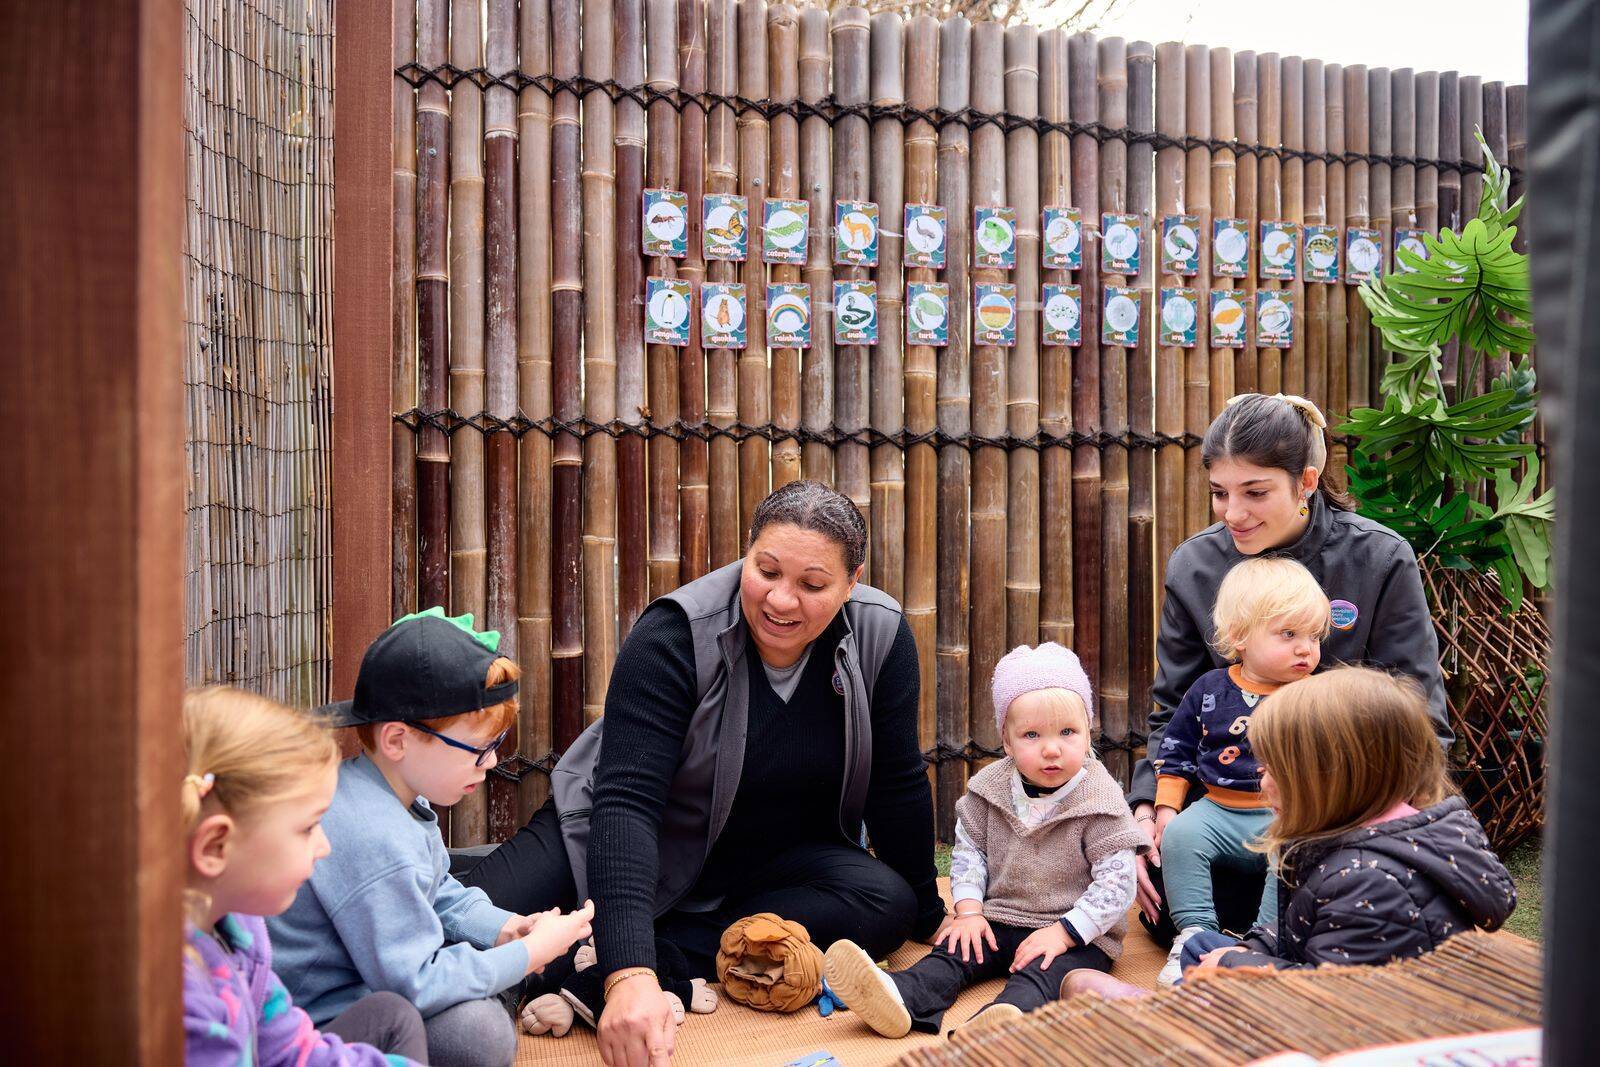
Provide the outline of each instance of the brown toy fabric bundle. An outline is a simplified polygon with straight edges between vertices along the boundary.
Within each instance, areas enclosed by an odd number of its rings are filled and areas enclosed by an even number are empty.
[[[754,1010],[792,1013],[811,1003],[821,993],[823,956],[802,924],[768,913],[760,913],[737,921],[722,934],[717,960],[717,974],[725,996]]]

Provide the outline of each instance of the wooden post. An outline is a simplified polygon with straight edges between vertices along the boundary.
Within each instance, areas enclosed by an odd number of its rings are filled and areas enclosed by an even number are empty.
[[[583,410],[592,425],[609,429],[616,417],[615,270],[614,104],[606,93],[590,92],[583,99],[583,170],[582,187],[585,311],[583,323]],[[618,640],[615,580],[617,477],[616,440],[606,431],[585,437],[583,448],[584,501],[583,522],[584,658],[584,720],[591,723],[602,713]],[[599,82],[610,80],[614,71],[613,9],[603,4],[590,11],[586,6],[581,23],[583,43],[582,70],[587,79]]]
[[[742,554],[744,537],[739,518],[739,468],[737,443],[730,437],[720,434],[710,438],[708,451],[709,483],[718,487],[710,501],[709,566],[714,569],[731,562]],[[710,94],[723,100],[738,93],[737,0],[707,0],[708,77]],[[708,117],[706,193],[731,195],[739,190],[736,162],[736,117],[731,104],[713,104]],[[732,427],[737,418],[738,377],[736,349],[712,348],[707,371],[707,416],[711,426],[722,431]],[[707,268],[710,282],[731,283],[740,278],[740,264],[718,259]],[[759,199],[749,203],[748,254],[759,260],[761,246],[755,235],[762,208]],[[763,297],[747,292],[747,323]]]
[[[1247,320],[1243,347],[1236,350],[1234,387],[1237,393],[1255,392],[1260,389],[1258,355],[1254,342],[1253,318],[1257,274],[1259,231],[1258,191],[1260,160],[1255,154],[1246,152],[1236,160],[1237,190],[1235,216],[1245,222],[1249,239],[1245,278],[1240,280]],[[1253,51],[1241,51],[1234,56],[1234,102],[1235,136],[1241,144],[1251,145],[1260,143],[1259,106],[1257,87],[1257,57]]]
[[[183,681],[184,315],[182,269],[184,221],[184,5],[166,0],[135,3],[10,3],[0,10],[0,43],[41,73],[16,80],[0,110],[8,150],[0,168],[9,206],[0,215],[0,314],[10,339],[0,409],[14,441],[0,464],[11,520],[0,534],[0,586],[18,607],[0,627],[7,709],[0,732],[18,802],[6,836],[7,963],[18,977],[8,996],[7,1060],[17,1063],[177,1064],[184,1054],[180,984],[183,888],[179,788],[183,775],[179,715]],[[335,479],[353,490],[334,518],[348,551],[367,551],[358,580],[336,582],[334,606],[350,640],[335,646],[340,682],[350,681],[349,645],[387,612],[390,356],[392,61],[388,4],[352,2],[338,12],[338,86],[352,102],[336,118],[345,140],[335,178],[341,213],[334,291],[352,310],[337,325],[349,345],[349,370],[368,375],[337,414],[349,434],[334,453]],[[78,992],[93,989],[93,1024]]]
[[[1228,48],[1212,48],[1210,52],[1211,133],[1214,140],[1231,142],[1235,137],[1235,114],[1233,84],[1234,56]],[[1237,217],[1239,181],[1237,155],[1230,149],[1219,149],[1211,153],[1211,201],[1213,217]],[[1207,423],[1219,413],[1236,390],[1234,350],[1219,348],[1211,352]],[[1194,519],[1185,515],[1190,529],[1195,530],[1209,524],[1211,517],[1208,494],[1203,513]],[[1202,277],[1211,278],[1211,256],[1202,255]],[[1209,229],[1202,231],[1202,242],[1208,249],[1211,235]]]
[[[1202,439],[1210,422],[1212,393],[1209,330],[1210,257],[1197,252],[1198,275],[1165,283],[1194,287],[1202,312],[1198,317],[1193,348],[1178,350],[1181,363],[1183,416],[1180,429]],[[1204,139],[1217,136],[1210,123],[1216,109],[1210,97],[1212,66],[1205,46],[1191,45],[1186,50],[1185,127],[1188,135]],[[1201,249],[1208,249],[1215,212],[1211,200],[1211,151],[1206,147],[1193,147],[1186,154],[1183,197],[1185,213],[1197,215]],[[1210,497],[1198,447],[1183,449],[1183,491],[1173,502],[1182,514],[1184,537],[1211,525]],[[1169,544],[1167,556],[1177,544]]]
[[[527,86],[518,95],[518,399],[524,417],[538,422],[554,415],[552,372],[552,170],[551,163],[552,97],[536,86]],[[521,707],[517,751],[528,760],[538,761],[554,748],[552,657],[552,437],[537,429],[522,436],[518,443],[519,480],[517,534],[519,664],[524,672],[519,693]],[[534,76],[551,73],[551,29],[549,0],[521,0],[518,50],[524,73]],[[527,773],[520,782],[518,820],[524,823],[548,795],[548,776]]]
[[[1041,556],[1040,639],[1074,647],[1073,582],[1072,450],[1065,443],[1072,430],[1072,388],[1074,348],[1049,345],[1042,350],[1040,370],[1040,429],[1055,442],[1043,449],[1041,457]],[[1070,117],[1068,98],[1068,40],[1066,32],[1053,28],[1040,36],[1040,103],[1042,119],[1054,124],[1064,124]],[[1041,136],[1041,196],[1044,206],[1061,207],[1071,204],[1071,142],[1064,130],[1052,129]],[[1071,283],[1071,271],[1051,268],[1043,272],[1044,283],[1062,285]]]
[[[1439,148],[1439,72],[1423,72],[1416,75],[1414,91],[1416,103],[1413,142],[1416,156],[1422,160],[1437,161]],[[1416,167],[1415,178],[1416,227],[1437,234],[1439,223],[1439,171],[1437,166],[1429,164]]]
[[[871,200],[879,204],[879,264],[876,272],[879,332],[877,345],[870,349],[870,425],[881,433],[893,434],[904,428],[902,228],[905,157],[905,129],[898,117],[888,116],[874,120],[871,132]],[[905,589],[906,531],[904,456],[895,444],[878,444],[870,453],[871,584],[903,602]],[[871,101],[875,106],[895,107],[905,103],[905,80],[902,68],[904,25],[898,12],[880,12],[871,19]]]
[[[1507,105],[1505,84],[1499,81],[1487,81],[1482,86],[1483,132],[1489,150],[1503,166],[1508,158]],[[1508,358],[1502,353],[1493,350],[1486,358],[1484,384],[1508,371]],[[1477,155],[1475,162],[1482,164],[1481,149],[1474,140],[1471,145]],[[1483,175],[1479,175],[1480,198]],[[1513,202],[1514,198],[1508,198],[1507,203]],[[1473,208],[1475,214],[1477,209],[1476,203]]]
[[[754,246],[740,270],[747,294],[747,347],[738,355],[738,420],[748,427],[762,427],[770,421],[770,386],[766,346],[765,301],[766,265]],[[766,0],[738,0],[739,94],[747,100],[765,100],[768,90]],[[768,123],[761,111],[750,109],[738,114],[739,188],[750,204],[753,219],[760,218],[760,204],[768,192]],[[758,435],[746,438],[739,444],[739,519],[742,542],[751,525],[755,508],[770,490],[770,446],[766,439]]]
[[[710,532],[708,466],[709,442],[690,433],[680,445],[679,501],[681,510],[680,549],[680,579],[686,583],[708,573]],[[688,204],[688,253],[680,268],[680,274],[697,289],[707,277],[702,245],[703,203],[707,141],[707,113],[700,107],[690,104],[679,116],[679,175]],[[707,90],[707,48],[705,0],[678,0],[679,79],[682,92],[692,99]],[[706,417],[706,363],[699,324],[695,323],[679,361],[679,415],[686,428],[701,429]]]
[[[1100,423],[1108,438],[1102,453],[1102,575],[1100,597],[1099,671],[1091,676],[1099,692],[1101,736],[1114,743],[1126,743],[1128,720],[1128,643],[1125,637],[1129,621],[1129,450],[1120,438],[1128,430],[1129,352],[1124,346],[1100,345],[1101,372]],[[1121,38],[1100,39],[1097,85],[1100,120],[1110,128],[1128,125],[1127,48]],[[1101,146],[1099,162],[1100,210],[1111,213],[1129,212],[1126,142],[1109,139]],[[1124,748],[1107,748],[1103,758],[1107,768],[1119,782],[1127,782],[1130,755]],[[1101,281],[1109,285],[1126,285],[1132,278],[1107,272]],[[1150,316],[1146,316],[1141,332],[1150,326]],[[1148,255],[1149,240],[1141,239]]]
[[[664,179],[661,153],[665,131],[649,131],[655,172],[647,176],[645,107],[626,93],[615,100],[615,284],[617,379],[616,407],[619,424],[642,430],[646,403],[645,276],[676,276],[675,261],[666,257],[652,258],[647,268],[643,250],[643,189],[676,187],[675,179]],[[647,476],[647,442],[638,433],[623,433],[616,441],[618,476],[617,494],[619,635],[623,639],[642,612],[651,593],[649,577],[655,548],[648,525],[653,519],[648,493],[655,488]],[[645,85],[645,0],[615,0],[614,74],[620,85],[631,89]],[[652,123],[671,122],[671,117],[658,114],[665,101],[652,105]],[[652,18],[651,36],[660,34],[659,18]],[[651,346],[648,359],[657,359],[656,349],[664,346]],[[652,39],[652,59],[660,62]]]
[[[1324,409],[1330,428],[1341,424],[1347,411],[1347,300],[1351,289],[1345,275],[1349,265],[1345,260],[1346,235],[1343,228],[1347,219],[1347,166],[1343,163],[1329,163],[1327,170],[1327,216],[1329,224],[1339,228],[1341,281],[1331,288],[1327,300],[1327,322],[1325,334],[1327,405]],[[1339,64],[1328,64],[1324,71],[1326,122],[1326,146],[1329,153],[1342,156],[1346,149],[1346,115],[1344,103],[1345,69]],[[1347,452],[1345,445],[1331,438],[1328,467],[1323,476],[1336,487],[1345,488]]]
[[[1301,286],[1305,295],[1304,334],[1306,394],[1323,412],[1327,411],[1328,303],[1336,285],[1308,281]],[[1303,69],[1303,80],[1305,148],[1310,152],[1320,154],[1327,151],[1327,124],[1324,65],[1320,59],[1307,59]],[[1306,225],[1328,225],[1327,162],[1319,157],[1306,160],[1305,168],[1302,223]],[[1305,257],[1302,251],[1300,267],[1304,271]]]
[[[941,551],[938,571],[936,633],[937,714],[940,746],[946,753],[963,751],[969,740],[967,705],[970,672],[968,639],[970,454],[961,443],[941,446],[938,459],[938,541]],[[964,438],[971,429],[967,326],[971,301],[969,292],[970,206],[968,187],[970,131],[962,123],[947,123],[939,129],[937,178],[938,200],[947,210],[947,280],[949,287],[949,344],[940,350],[937,362],[936,402],[938,429],[950,438]],[[939,88],[938,107],[947,113],[963,111],[970,101],[971,25],[963,15],[945,18],[940,30]],[[968,771],[964,761],[947,756],[937,764],[936,833],[940,840],[953,841],[955,803],[964,790]]]
[[[938,743],[938,693],[936,669],[937,578],[941,556],[937,536],[937,454],[931,442],[912,445],[906,452],[906,520],[904,612],[918,649],[920,672],[919,717],[919,745],[926,754]],[[905,69],[908,106],[926,112],[938,105],[939,23],[929,14],[912,18],[906,41]],[[936,389],[936,351],[932,346],[912,345],[905,349],[905,423],[912,434],[928,434],[937,428]],[[938,136],[932,124],[924,119],[914,119],[905,130],[905,203],[933,203],[937,194],[935,170]],[[928,284],[937,280],[932,268],[911,268],[906,272],[908,283]],[[930,769],[937,790],[940,763]]]
[[[1081,211],[1083,240],[1082,268],[1078,280],[1083,295],[1081,321],[1082,347],[1073,367],[1072,412],[1074,432],[1086,438],[1099,432],[1102,426],[1100,403],[1101,375],[1099,352],[1100,314],[1100,242],[1099,143],[1091,133],[1081,132],[1071,136],[1072,203]],[[1082,440],[1073,447],[1072,479],[1074,648],[1093,684],[1100,684],[1102,557],[1102,453],[1093,440]],[[1095,39],[1089,34],[1073,34],[1068,43],[1070,120],[1085,126],[1100,121],[1097,81],[1098,53]]]
[[[1343,402],[1340,406],[1344,412],[1366,405],[1368,358],[1370,347],[1369,314],[1359,295],[1358,287],[1346,285],[1347,327],[1344,355],[1340,362],[1345,388]],[[1367,91],[1368,75],[1366,66],[1357,64],[1344,67],[1345,151],[1358,157],[1369,151]],[[1369,163],[1364,159],[1353,159],[1346,167],[1346,228],[1368,228],[1371,222],[1370,209]]]
[[[1007,430],[1012,439],[1025,440],[1035,437],[1040,429],[1039,371],[1040,367],[1040,316],[1031,310],[1040,304],[1041,249],[1039,183],[1039,134],[1034,126],[1022,123],[1006,134],[1007,204],[1017,210],[1017,267],[1013,275],[1018,295],[1017,343],[1007,354]],[[1039,643],[1040,601],[1040,455],[1036,449],[1014,446],[1008,456],[1006,582],[1007,648]],[[1005,112],[1028,124],[1039,116],[1039,33],[1032,26],[1014,25],[1005,30]]]
[[[1439,198],[1439,229],[1452,229],[1459,233],[1466,217],[1462,209],[1462,174],[1457,164],[1461,157],[1460,132],[1460,105],[1459,74],[1453,70],[1440,75],[1438,120]],[[1458,341],[1453,340],[1442,347],[1440,376],[1447,399],[1452,401],[1457,394],[1457,374],[1460,351]]]
[[[407,412],[418,406],[417,369],[417,217],[417,92],[405,79],[393,77],[393,255],[392,412]],[[396,420],[391,426],[391,585],[388,620],[415,611],[417,589],[417,434]],[[399,67],[415,60],[417,37],[416,8],[414,3],[392,20],[394,66]]]
[[[870,26],[866,8],[851,6],[834,12],[832,22],[834,101],[844,108],[868,103],[870,90],[869,73]],[[835,199],[864,201],[870,198],[869,123],[861,114],[841,114],[834,122],[832,169]],[[837,345],[835,349],[835,389],[834,422],[840,433],[855,433],[868,427],[870,390],[868,352],[863,345]],[[866,445],[845,440],[835,449],[836,489],[854,502],[872,530],[869,458]],[[832,259],[834,206],[831,201],[820,216],[813,212],[814,241]],[[868,280],[869,270],[860,266],[836,266],[833,278],[842,281]],[[814,315],[814,332],[832,329],[832,310],[826,315]],[[869,543],[869,562],[878,549]],[[831,310],[831,291],[825,301]]]
[[[1482,156],[1475,135],[1483,125],[1483,97],[1481,76],[1462,75],[1459,82],[1459,133],[1458,157],[1465,165],[1481,165]],[[1459,359],[1462,371],[1455,400],[1485,392],[1487,381],[1484,354],[1471,349],[1463,343],[1460,348]],[[1476,216],[1481,199],[1482,175],[1479,170],[1461,170],[1461,197],[1458,225],[1462,230]]]
[[[450,408],[463,415],[473,416],[485,409],[485,273],[484,247],[483,93],[469,83],[451,94],[449,209],[449,299],[450,315],[449,388]],[[486,617],[486,548],[485,435],[466,427],[450,437],[449,610],[455,614],[470,612],[480,624]],[[464,70],[483,66],[482,5],[476,0],[451,0],[450,61]],[[476,845],[487,841],[487,796],[480,791],[469,794],[450,809],[449,842],[453,845]]]
[[[1276,149],[1282,144],[1282,64],[1277,53],[1265,53],[1257,57],[1257,88],[1259,92],[1259,119],[1258,142],[1267,148]],[[1261,238],[1260,222],[1284,219],[1285,213],[1282,180],[1283,159],[1279,156],[1270,154],[1261,157],[1258,167],[1257,220],[1252,224],[1250,243],[1257,251],[1251,258],[1251,276],[1259,279],[1259,246]],[[1259,392],[1270,394],[1283,391],[1283,351],[1274,347],[1258,346],[1258,387]],[[1280,281],[1257,280],[1257,289],[1282,289],[1284,284]],[[1253,334],[1255,308],[1254,297],[1247,307],[1247,317]]]
[[[1154,495],[1155,452],[1147,445],[1133,445],[1128,449],[1129,466],[1126,690],[1120,732],[1126,741],[1135,727],[1142,730],[1151,705],[1150,691],[1155,676],[1156,588]],[[1154,330],[1158,315],[1154,281],[1159,266],[1155,261],[1159,242],[1149,210],[1154,201],[1154,148],[1147,140],[1128,147],[1128,203],[1145,216],[1146,230],[1136,286],[1143,292],[1141,331],[1138,346],[1129,353],[1128,423],[1133,432],[1149,436],[1155,431],[1155,407],[1153,354],[1155,347]],[[1139,133],[1155,132],[1154,50],[1148,42],[1134,42],[1128,49],[1127,68],[1130,128]],[[1198,75],[1203,90],[1189,97],[1191,104],[1198,96],[1208,107],[1208,67],[1203,46],[1198,48]],[[1209,202],[1208,151],[1197,149],[1200,154],[1198,188]],[[1112,750],[1112,767],[1130,767],[1136,753],[1130,749]],[[1202,361],[1202,378],[1207,369]]]
[[[768,9],[768,33],[771,53],[770,96],[775,106],[792,105],[798,95],[798,20],[794,7],[784,2]],[[786,200],[800,197],[799,120],[793,112],[774,113],[771,122],[771,185],[768,195]],[[801,423],[801,349],[773,348],[771,360],[771,420],[777,430],[797,431]],[[772,443],[771,486],[775,489],[802,476],[802,448],[798,439],[788,438]],[[795,265],[779,264],[772,267],[773,282],[801,282],[801,268]]]
[[[832,131],[826,119],[819,114],[807,114],[801,126],[801,187],[809,205],[810,229],[804,279],[810,288],[813,313],[811,347],[802,354],[802,426],[813,434],[828,432],[834,421],[834,355],[830,316],[825,310],[832,301],[831,246],[827,243],[833,210],[833,181],[831,158]],[[800,12],[800,98],[803,103],[819,107],[828,97],[831,71],[828,11],[820,6],[808,5]],[[807,441],[802,448],[803,476],[832,485],[834,478],[834,456],[831,448],[822,441]]]
[[[584,296],[581,263],[583,220],[579,170],[580,100],[575,90],[563,89],[554,96],[552,139],[552,387],[555,419],[568,426],[582,416],[579,358],[584,316]],[[582,570],[583,491],[582,442],[575,430],[561,430],[554,439],[552,466],[553,563],[552,695],[554,748],[562,752],[584,728],[584,630]],[[579,23],[577,0],[551,0],[551,33],[554,77],[569,83],[580,74],[579,35],[569,30]]]
[[[1282,120],[1282,143],[1286,153],[1282,166],[1282,218],[1296,226],[1298,236],[1294,252],[1294,279],[1281,285],[1293,295],[1293,334],[1290,348],[1283,354],[1283,391],[1304,396],[1307,391],[1305,340],[1306,330],[1306,307],[1302,247],[1305,204],[1305,161],[1297,155],[1288,154],[1305,148],[1304,64],[1300,56],[1283,58],[1280,70],[1280,104]]]
[[[1368,95],[1370,151],[1375,155],[1390,155],[1393,151],[1390,74],[1386,68],[1373,68],[1368,74]],[[1393,270],[1392,166],[1386,163],[1373,163],[1369,169],[1369,180],[1372,227],[1380,232],[1386,256],[1384,270]],[[1383,350],[1381,333],[1374,327],[1369,330],[1368,362],[1363,403],[1381,405],[1378,389],[1383,366],[1387,358]]]
[[[1003,447],[979,446],[973,449],[971,511],[971,670],[968,708],[970,735],[976,746],[993,751],[1001,746],[993,715],[991,680],[994,665],[1004,653],[1007,630],[1006,580],[1007,458]],[[1007,349],[978,343],[974,324],[971,363],[972,431],[975,437],[998,438],[1006,433]],[[972,38],[971,108],[979,113],[992,114],[1003,112],[1004,27],[992,20],[975,23]],[[972,130],[971,202],[974,213],[979,207],[1007,205],[1004,132],[991,122]],[[974,258],[971,285],[1003,283],[1010,279],[1005,270],[977,266]],[[950,229],[971,227],[971,216],[957,218],[951,211]]]
[[[516,172],[516,91],[504,86],[490,86],[485,98],[485,270],[486,274],[485,397],[489,415],[508,420],[517,415],[517,332],[518,326]],[[517,515],[517,466],[515,438],[509,432],[495,432],[485,439],[488,494],[486,505],[486,626],[502,633],[501,651],[518,661],[516,525]],[[488,6],[486,58],[491,75],[506,76],[517,68],[517,4],[512,0],[491,0]],[[514,804],[498,804],[499,784],[491,781],[491,839],[499,840],[517,827]],[[505,816],[495,835],[494,815]]]
[[[450,136],[450,95],[440,82],[427,81],[418,92],[417,185],[418,394],[422,410],[431,414],[448,407],[449,326],[448,199]],[[449,441],[441,429],[424,426],[417,438],[418,602],[425,607],[447,604],[449,596]],[[445,0],[419,0],[416,60],[430,70],[445,63],[450,13]],[[357,650],[351,665],[350,691],[361,654]],[[336,684],[335,693],[344,691]]]
[[[1157,455],[1157,492],[1155,552],[1157,570],[1162,582],[1171,553],[1188,534],[1190,523],[1186,516],[1188,466],[1200,467],[1198,450],[1187,450],[1179,443],[1162,444]],[[1187,101],[1188,76],[1184,44],[1167,41],[1156,48],[1156,128],[1161,135],[1180,142],[1188,134],[1187,122],[1192,110]],[[1187,154],[1181,144],[1164,144],[1156,153],[1154,233],[1150,246],[1153,257],[1161,259],[1161,220],[1168,215],[1193,213],[1192,196],[1199,191],[1186,178]],[[1185,390],[1185,352],[1181,347],[1160,345],[1160,338],[1155,336],[1157,430],[1176,439],[1184,433],[1191,397]],[[1160,286],[1194,286],[1202,301],[1209,299],[1206,290],[1186,276],[1160,272]],[[1210,226],[1204,220],[1195,228],[1203,250],[1210,247]]]

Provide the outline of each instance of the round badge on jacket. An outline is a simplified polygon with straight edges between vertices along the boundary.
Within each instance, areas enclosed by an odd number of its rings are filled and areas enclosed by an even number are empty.
[[[843,696],[845,691],[842,675],[839,670],[836,669],[832,677],[832,686],[834,690],[838,695]]]
[[[1359,610],[1353,603],[1340,599],[1331,601],[1331,625],[1336,629],[1343,631],[1352,630],[1359,616]]]

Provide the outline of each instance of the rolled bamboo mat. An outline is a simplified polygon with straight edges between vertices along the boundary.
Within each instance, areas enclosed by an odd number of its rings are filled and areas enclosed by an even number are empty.
[[[1541,954],[1539,945],[1512,935],[1475,932],[1457,936],[1432,954],[1383,967],[1332,967],[1290,972],[1223,972],[1147,998],[1112,1001],[1086,996],[1048,1006],[1024,1018],[970,1037],[958,1033],[948,1042],[911,1051],[898,1062],[905,1067],[1027,1067],[1033,1065],[1187,1063],[1222,1067],[1289,1050],[1322,1056],[1381,1044],[1526,1027],[1540,1022]]]

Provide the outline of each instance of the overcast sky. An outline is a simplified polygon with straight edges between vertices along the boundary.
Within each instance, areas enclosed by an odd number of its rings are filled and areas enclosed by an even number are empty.
[[[1118,12],[1093,31],[1098,35],[1157,42],[1176,41],[1315,58],[1337,63],[1458,72],[1518,85],[1527,82],[1527,0],[1257,0],[1123,0]]]

